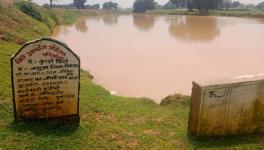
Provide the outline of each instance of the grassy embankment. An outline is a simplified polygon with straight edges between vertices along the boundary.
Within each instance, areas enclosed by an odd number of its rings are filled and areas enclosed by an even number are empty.
[[[222,11],[217,10],[211,11],[210,10],[209,15],[214,16],[225,16],[242,17],[259,18],[264,18],[264,10],[251,9],[247,10],[232,9],[228,9],[230,10]],[[146,13],[153,14],[171,15],[200,15],[198,11],[194,11],[192,12],[188,11],[185,9],[175,9],[171,10],[155,10],[146,12]]]
[[[81,119],[81,123],[79,129],[72,126],[60,126],[54,122],[45,123],[38,121],[17,123],[13,122],[13,113],[11,95],[10,72],[10,58],[24,42],[30,40],[44,36],[49,35],[56,24],[61,23],[71,23],[79,16],[84,14],[83,12],[64,10],[55,10],[53,11],[41,9],[41,15],[46,16],[46,19],[39,21],[23,13],[14,6],[1,6],[0,13],[0,98],[0,149],[92,149],[196,149],[204,149],[208,148],[215,149],[224,149],[228,148],[243,149],[249,149],[264,148],[263,137],[256,135],[234,137],[215,139],[200,139],[193,137],[187,135],[187,120],[189,109],[188,97],[174,96],[182,101],[168,102],[170,104],[158,105],[147,99],[143,98],[132,98],[113,96],[106,90],[92,82],[91,78],[86,72],[82,72],[81,79],[80,111]]]

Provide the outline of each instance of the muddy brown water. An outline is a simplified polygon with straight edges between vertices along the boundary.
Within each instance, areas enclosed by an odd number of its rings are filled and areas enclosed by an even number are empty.
[[[81,67],[95,76],[95,82],[101,85],[113,93],[124,96],[141,97],[146,97],[151,98],[158,102],[163,98],[170,94],[176,93],[187,94],[191,94],[192,81],[201,80],[210,80],[216,78],[221,78],[252,74],[264,74],[264,19],[236,18],[231,17],[171,16],[139,15],[110,15],[108,16],[102,16],[83,18],[79,20],[76,24],[68,26],[59,26],[54,32],[53,36],[67,43],[81,58]]]

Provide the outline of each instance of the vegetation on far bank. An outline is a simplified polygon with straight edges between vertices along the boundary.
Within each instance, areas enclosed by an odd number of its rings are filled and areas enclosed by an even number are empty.
[[[260,3],[256,5],[252,4],[248,4],[240,3],[239,1],[225,0],[168,0],[168,2],[167,3],[163,5],[159,5],[158,3],[153,0],[135,0],[133,7],[133,12],[140,13],[148,11],[153,11],[157,13],[167,11],[173,11],[175,15],[176,14],[185,14],[190,15],[194,14],[205,15],[214,14],[211,12],[224,12],[223,14],[226,12],[230,12],[230,10],[233,10],[233,12],[228,14],[230,15],[234,14],[235,15],[242,15],[243,13],[247,13],[254,14],[257,10],[261,10],[259,12],[264,9],[264,2]],[[181,9],[185,9],[189,11],[182,12]],[[220,15],[222,14],[218,13],[216,14]]]
[[[264,10],[259,10],[255,9],[251,10],[241,10],[231,9],[229,10],[224,11],[218,10],[213,10],[209,11],[209,15],[214,16],[224,16],[241,17],[245,17],[260,18],[264,18]],[[148,14],[152,14],[169,15],[199,15],[201,14],[197,11],[189,11],[186,9],[172,9],[170,10],[152,10],[145,12]]]
[[[18,6],[6,5],[1,4],[0,15],[0,149],[20,149],[70,149],[146,149],[245,149],[264,149],[263,135],[254,135],[234,137],[218,138],[198,138],[187,135],[187,126],[189,107],[189,96],[173,95],[168,97],[163,101],[162,106],[157,104],[146,98],[133,98],[114,96],[100,86],[92,82],[91,76],[87,72],[81,71],[81,78],[80,105],[81,124],[78,128],[68,125],[62,126],[56,122],[46,122],[36,121],[15,123],[13,116],[13,108],[11,92],[10,69],[10,58],[24,42],[49,35],[57,24],[64,23],[71,23],[80,16],[85,15],[92,15],[88,12],[72,10],[65,10],[59,9],[49,10],[33,5],[32,7],[40,12],[43,19],[40,20],[29,14],[23,13]]]

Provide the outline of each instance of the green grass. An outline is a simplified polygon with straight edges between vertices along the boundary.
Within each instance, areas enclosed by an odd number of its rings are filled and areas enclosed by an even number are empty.
[[[10,98],[2,99],[0,105],[1,106],[0,113],[0,148],[5,149],[196,149],[225,149],[229,148],[242,149],[249,149],[264,148],[262,135],[254,135],[223,138],[203,138],[201,139],[189,136],[187,133],[188,103],[181,104],[176,103],[160,106],[147,99],[142,98],[140,99],[113,96],[107,91],[101,87],[93,83],[86,72],[82,72],[81,79],[80,111],[81,119],[80,127],[69,126],[62,126],[53,121],[48,123],[39,121],[15,123],[13,120],[12,107],[12,103]]]
[[[92,81],[91,77],[87,72],[83,71],[81,73],[80,110],[81,122],[79,127],[68,125],[64,126],[54,121],[46,122],[39,121],[23,122],[14,122],[13,113],[13,107],[11,94],[10,67],[10,58],[18,49],[21,45],[16,38],[19,37],[24,41],[47,35],[51,32],[48,24],[44,22],[39,22],[30,17],[25,15],[14,8],[15,12],[13,17],[9,12],[0,10],[0,17],[5,23],[12,22],[14,26],[8,26],[4,30],[10,32],[10,37],[1,39],[0,42],[0,120],[0,150],[5,149],[15,150],[28,149],[61,149],[65,150],[94,149],[224,149],[264,149],[263,135],[255,135],[220,138],[198,138],[187,135],[187,126],[189,107],[188,97],[183,97],[183,100],[175,102],[170,96],[165,103],[161,106],[145,98],[133,98],[113,96],[106,90]],[[59,20],[66,20],[72,18],[75,14],[66,14],[66,18],[61,18],[63,14],[57,14]],[[37,30],[31,31],[30,23],[37,24]],[[66,10],[55,10],[56,14]],[[86,15],[86,13],[80,12],[79,15]],[[23,17],[21,21],[19,17]],[[23,22],[24,18],[27,21]]]
[[[10,79],[11,81],[10,63],[10,59],[11,57],[16,51],[19,47],[19,45],[12,43],[4,42],[0,42],[0,78],[0,97],[1,99],[10,98],[11,96],[11,84]],[[0,102],[1,104],[1,100]]]
[[[209,15],[218,16],[226,16],[243,17],[262,18],[264,18],[264,10],[259,10],[255,9],[249,10],[245,10],[229,9],[231,10],[223,11],[217,11],[219,10],[211,11],[210,10]],[[190,12],[185,9],[174,9],[172,10],[157,10],[149,11],[146,13],[154,14],[171,15],[200,15],[199,12],[196,11]]]
[[[0,41],[5,41],[18,43],[20,44],[33,38],[36,38],[42,35],[47,35],[51,33],[51,31],[48,26],[44,23],[33,19],[29,16],[21,12],[15,7],[6,6],[1,8],[0,12]]]

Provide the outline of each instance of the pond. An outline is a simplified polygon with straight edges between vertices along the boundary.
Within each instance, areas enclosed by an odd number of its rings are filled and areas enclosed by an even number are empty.
[[[258,19],[226,17],[202,16],[177,16],[143,15],[136,14],[132,15],[111,15],[82,18],[73,25],[67,26],[59,26],[54,32],[53,36],[59,40],[66,42],[81,58],[81,67],[89,72],[96,78],[93,80],[115,94],[123,96],[142,97],[148,97],[158,102],[163,98],[170,94],[178,93],[191,95],[192,81],[208,80],[233,77],[241,75],[256,74],[264,73],[264,19]]]

